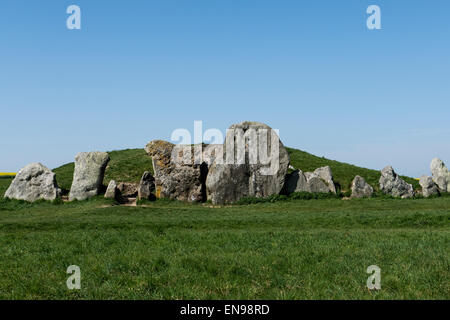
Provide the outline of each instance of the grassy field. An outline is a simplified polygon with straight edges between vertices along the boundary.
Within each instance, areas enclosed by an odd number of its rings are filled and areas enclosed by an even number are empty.
[[[39,202],[34,204],[1,199],[12,179],[0,176],[0,299],[450,299],[450,196],[430,199],[399,200],[382,197],[360,200],[323,199],[317,200],[298,200],[274,197],[282,201],[211,208],[210,204],[190,204],[162,200],[135,207],[120,206],[101,197],[82,202],[62,203]],[[330,165],[337,181],[345,191],[355,174],[362,175],[376,188],[379,172],[313,156],[298,150],[289,149],[293,166],[309,171],[324,165]],[[143,171],[151,169],[151,162],[142,149],[110,152],[111,160],[106,172],[105,185],[111,178],[120,181],[138,181]],[[381,269],[382,290],[376,292],[366,289],[366,267],[377,264]],[[66,268],[71,265],[79,265],[82,275],[82,290],[68,291]],[[73,163],[55,169],[59,184],[68,191],[72,179]]]
[[[13,177],[1,176],[0,177],[0,201],[13,179]]]
[[[141,207],[126,207],[98,198],[87,201],[62,204],[30,203],[0,200],[0,299],[432,299],[450,299],[450,255],[450,196],[432,199],[401,200],[389,199],[343,200],[335,199],[284,201],[273,203],[214,208],[199,204],[189,204],[160,200]],[[366,267],[375,264],[381,268],[382,290],[372,293],[366,289]],[[79,265],[82,273],[82,290],[70,292],[66,287],[68,265]],[[11,180],[0,179],[0,195]]]

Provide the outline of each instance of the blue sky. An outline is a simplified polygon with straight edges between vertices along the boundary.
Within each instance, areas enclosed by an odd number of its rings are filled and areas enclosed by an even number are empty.
[[[450,2],[446,0],[421,1],[301,0],[193,0],[123,1],[49,0],[43,1],[1,0],[0,7],[0,171],[16,171],[28,163],[38,161],[51,168],[72,161],[77,152],[99,150],[104,151],[145,146],[148,141],[158,138],[169,140],[172,131],[178,128],[193,130],[193,120],[202,120],[204,128],[217,128],[223,131],[233,123],[249,120],[264,122],[279,130],[283,143],[318,155],[378,170],[389,164],[400,173],[415,176],[429,173],[429,164],[434,156],[450,162]],[[66,29],[66,8],[73,3],[81,7],[82,30]],[[366,8],[373,3],[381,7],[382,30],[368,30]]]

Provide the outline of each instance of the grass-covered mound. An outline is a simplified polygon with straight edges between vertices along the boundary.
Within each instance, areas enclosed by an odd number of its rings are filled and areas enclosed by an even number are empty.
[[[381,176],[380,171],[368,169],[341,162],[320,157],[315,156],[311,154],[297,149],[287,148],[287,150],[290,156],[292,166],[303,171],[313,171],[319,167],[330,166],[332,171],[335,183],[343,191],[347,191],[351,189],[351,183],[356,175],[362,176],[375,190],[379,190],[379,180]],[[402,176],[401,178],[413,185],[414,189],[420,189],[420,186],[417,180],[409,177]],[[386,165],[390,165],[387,162]]]
[[[152,162],[150,157],[146,153],[144,149],[129,149],[125,150],[108,152],[111,159],[106,169],[105,175],[104,184],[108,184],[110,180],[115,180],[118,182],[139,182],[144,172],[149,171],[153,173]],[[53,170],[56,174],[57,181],[59,186],[66,191],[70,189],[73,177],[74,167],[74,163],[69,163]]]

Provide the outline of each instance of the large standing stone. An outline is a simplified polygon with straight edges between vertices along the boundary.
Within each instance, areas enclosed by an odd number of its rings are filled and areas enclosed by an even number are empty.
[[[76,155],[75,160],[75,170],[72,185],[69,196],[69,201],[78,200],[84,200],[97,195],[101,192],[104,175],[106,167],[110,159],[108,154],[104,152],[83,152]]]
[[[422,194],[424,197],[428,197],[430,196],[439,194],[439,190],[437,186],[434,182],[432,178],[433,177],[426,176],[422,176],[420,179],[419,184],[421,185],[422,189]]]
[[[165,198],[176,199],[181,201],[198,202],[205,200],[204,181],[206,180],[207,164],[203,162],[197,163],[194,161],[195,153],[195,146],[185,145],[175,145],[169,142],[159,140],[155,140],[148,143],[145,149],[148,155],[152,157],[155,182],[155,192],[157,198]]]
[[[279,139],[278,134],[267,125],[257,122],[243,122],[231,126],[227,133],[226,140],[222,149],[223,156],[216,157],[208,172],[206,183],[208,198],[215,204],[233,203],[244,197],[266,197],[275,194],[279,194],[283,187],[287,170],[289,165],[289,156],[285,148]]]
[[[373,187],[368,184],[363,177],[357,175],[352,182],[352,184],[351,188],[352,192],[351,197],[354,198],[364,198],[371,197],[373,194]]]
[[[49,201],[54,200],[61,195],[61,191],[58,187],[54,173],[40,163],[33,163],[26,166],[20,170],[5,193],[4,198],[23,200],[31,202],[41,199],[47,200]]]
[[[381,176],[379,182],[380,186],[380,190],[386,194],[393,195],[391,196],[405,198],[410,198],[414,197],[414,193],[413,186],[409,184],[400,178],[395,172],[391,166],[386,166],[381,172]]]
[[[326,167],[319,168],[312,172],[307,172],[303,173],[301,170],[297,170],[288,175],[286,179],[285,190],[288,194],[295,192],[327,193],[330,192],[336,194],[336,190],[333,179],[332,173],[330,167],[326,166]]]
[[[141,200],[150,200],[153,192],[154,192],[155,188],[155,181],[154,177],[149,173],[151,172],[144,172],[144,173],[140,181],[138,188],[138,199]]]
[[[430,166],[433,177],[433,180],[437,185],[442,192],[450,192],[450,173],[449,171],[442,160],[436,158],[434,159],[433,159]]]

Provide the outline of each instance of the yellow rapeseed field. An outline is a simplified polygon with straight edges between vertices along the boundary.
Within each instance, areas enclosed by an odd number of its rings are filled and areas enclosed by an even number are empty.
[[[0,176],[16,176],[16,173],[12,173],[0,172]]]

